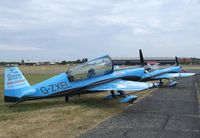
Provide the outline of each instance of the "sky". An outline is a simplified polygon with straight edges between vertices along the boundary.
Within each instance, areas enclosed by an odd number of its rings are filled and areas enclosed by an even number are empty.
[[[20,61],[23,59],[33,61],[56,61],[81,59],[86,57],[90,59],[109,54],[112,57],[138,57],[138,49],[142,49],[145,56],[152,57],[172,57],[176,56],[183,57],[200,57],[200,0],[0,0],[0,61]]]

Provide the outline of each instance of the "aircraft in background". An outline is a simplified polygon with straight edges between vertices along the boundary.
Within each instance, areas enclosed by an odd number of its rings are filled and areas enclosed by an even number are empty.
[[[57,75],[51,78],[31,86],[25,78],[21,72],[18,67],[12,66],[6,67],[5,70],[4,98],[5,102],[15,102],[17,103],[29,100],[33,100],[38,99],[55,97],[64,96],[66,103],[69,99],[69,96],[79,95],[83,94],[99,92],[107,91],[111,91],[111,95],[106,96],[109,99],[111,99],[117,95],[119,95],[123,98],[119,102],[132,102],[138,98],[134,95],[128,95],[122,91],[140,91],[148,89],[155,87],[154,83],[138,82],[138,80],[141,80],[145,73],[145,68],[127,69],[115,71],[113,70],[114,66],[113,66],[111,58],[109,56],[105,56],[89,61],[78,66],[66,72]]]
[[[140,81],[147,82],[145,81],[159,80],[159,83],[157,83],[158,86],[162,86],[164,84],[162,80],[165,79],[169,81],[168,86],[175,86],[179,83],[174,79],[177,78],[187,77],[191,76],[198,75],[198,73],[189,73],[182,69],[183,68],[179,66],[178,58],[176,56],[175,59],[176,66],[173,66],[161,69],[159,68],[158,64],[156,65],[147,65],[146,67],[144,60],[143,54],[141,48],[139,51],[140,59],[141,68],[142,67],[144,67],[146,72],[142,77]]]

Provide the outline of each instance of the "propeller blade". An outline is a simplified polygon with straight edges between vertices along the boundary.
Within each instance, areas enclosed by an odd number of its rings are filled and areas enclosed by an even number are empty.
[[[179,63],[177,55],[175,58],[176,66],[179,66]]]
[[[144,66],[144,61],[143,54],[141,49],[139,49],[140,61],[141,66]]]

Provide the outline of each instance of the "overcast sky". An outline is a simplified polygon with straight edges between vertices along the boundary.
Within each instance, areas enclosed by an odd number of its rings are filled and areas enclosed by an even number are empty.
[[[21,61],[21,59],[38,61],[51,60],[51,61],[70,60],[87,57],[91,59],[100,56],[108,54],[114,57],[134,57],[138,56],[138,49],[143,49],[144,56],[173,56],[200,57],[200,0],[0,0],[0,61]]]

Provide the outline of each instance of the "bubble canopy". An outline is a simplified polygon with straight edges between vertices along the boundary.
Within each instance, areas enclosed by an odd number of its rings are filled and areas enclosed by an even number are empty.
[[[109,73],[113,72],[113,66],[111,58],[107,55],[108,56],[105,56],[89,61],[78,66],[69,70],[67,73],[68,75],[69,81],[77,81],[91,78],[104,75]]]

